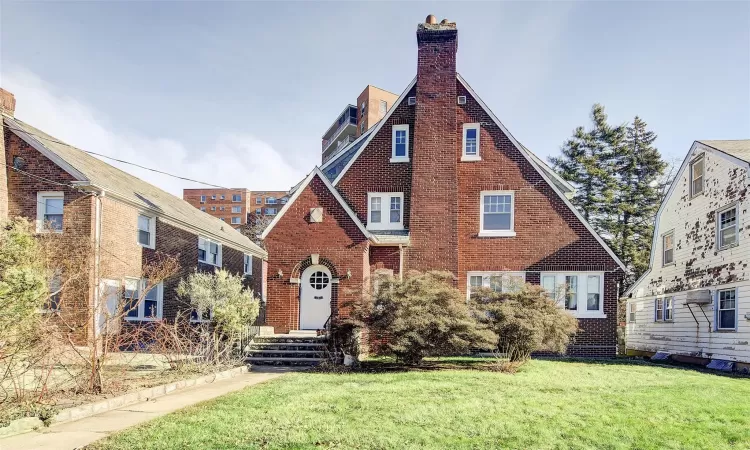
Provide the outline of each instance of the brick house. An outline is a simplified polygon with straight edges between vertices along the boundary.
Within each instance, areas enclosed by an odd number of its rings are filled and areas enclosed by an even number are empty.
[[[340,305],[365,286],[376,272],[401,276],[411,270],[446,269],[454,274],[456,286],[468,295],[477,285],[509,290],[516,280],[541,285],[560,298],[560,305],[578,317],[581,329],[567,352],[572,355],[610,357],[616,354],[616,320],[618,289],[625,267],[567,199],[573,189],[510,134],[456,70],[457,30],[454,23],[436,24],[434,20],[418,25],[417,74],[381,120],[320,168],[315,168],[293,191],[291,198],[262,235],[269,256],[266,322],[278,332],[323,328],[328,321],[347,314]]]
[[[5,163],[0,170],[0,211],[8,211],[0,218],[21,216],[36,222],[37,233],[56,233],[63,242],[88,241],[93,244],[94,262],[83,289],[72,293],[62,290],[59,301],[49,307],[76,327],[76,340],[82,344],[93,331],[85,319],[97,302],[106,300],[110,309],[120,301],[122,296],[137,296],[140,300],[138,307],[128,313],[128,322],[143,323],[161,318],[172,320],[179,311],[189,308],[179,300],[175,291],[179,280],[195,270],[213,270],[220,266],[234,273],[246,276],[246,283],[263,296],[263,268],[267,253],[228,224],[200,211],[181,199],[112,166],[13,117],[13,95],[2,90],[2,158]],[[143,267],[163,255],[175,257],[179,263],[178,272],[141,296]],[[81,291],[89,293],[81,297]]]

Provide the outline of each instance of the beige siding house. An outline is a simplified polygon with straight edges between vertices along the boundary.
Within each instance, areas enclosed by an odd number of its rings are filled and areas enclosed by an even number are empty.
[[[749,182],[750,140],[732,141],[696,141],[691,148],[657,215],[649,269],[625,294],[627,301],[626,339],[628,351],[632,353],[650,353],[662,352],[674,358],[706,363],[710,360],[719,360],[750,364],[750,241]],[[734,364],[744,370],[745,364]]]

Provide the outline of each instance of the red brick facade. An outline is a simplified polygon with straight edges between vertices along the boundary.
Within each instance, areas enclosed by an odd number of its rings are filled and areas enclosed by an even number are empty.
[[[7,182],[0,186],[0,191],[8,193],[9,217],[23,217],[36,222],[39,203],[37,192],[63,192],[63,228],[58,238],[71,243],[95,242],[96,216],[97,202],[100,201],[101,230],[100,237],[99,279],[120,282],[126,277],[141,278],[145,264],[163,255],[176,257],[179,264],[178,272],[163,282],[163,319],[174,319],[178,310],[187,310],[186,305],[177,298],[176,289],[179,280],[196,270],[213,270],[213,266],[198,264],[198,234],[175,225],[167,218],[156,216],[154,249],[143,247],[137,241],[139,208],[119,199],[110,193],[97,197],[91,193],[70,187],[75,178],[6,127],[3,140],[5,148],[4,162],[12,166],[15,157],[20,170],[7,169]],[[60,316],[76,328],[75,340],[83,345],[91,330],[87,319],[93,307],[95,276],[93,267],[82,288],[79,283],[75,290],[62,289]],[[244,274],[244,253],[224,243],[222,247],[222,267],[236,274]],[[245,278],[247,285],[253,288],[260,298],[262,291],[263,259],[253,256],[253,276]],[[82,297],[79,292],[89,292]]]
[[[299,265],[312,254],[318,254],[332,263],[339,275],[350,269],[352,278],[341,282],[338,293],[345,285],[359,287],[368,280],[368,272],[380,269],[391,269],[397,274],[413,270],[445,269],[455,274],[457,287],[466,292],[469,271],[523,271],[528,283],[539,284],[542,272],[604,272],[603,312],[606,317],[578,319],[581,329],[567,352],[573,356],[614,357],[616,350],[616,318],[618,286],[622,273],[618,263],[519,149],[456,76],[457,31],[450,26],[437,26],[421,27],[417,33],[418,57],[416,86],[404,96],[336,184],[336,188],[363,224],[367,224],[367,192],[404,192],[404,228],[409,232],[409,245],[403,247],[403,256],[399,246],[377,247],[364,238],[320,180],[315,179],[286,210],[266,239],[269,261],[268,324],[275,326],[277,332],[292,329],[298,324],[299,285],[290,283],[290,278],[299,277]],[[479,237],[481,191],[514,191],[514,237]],[[392,127],[396,124],[409,124],[409,162],[390,162]],[[480,161],[461,161],[464,123],[480,123]],[[310,208],[324,206],[327,219],[311,225],[307,220]],[[406,97],[416,97],[416,105],[408,105]],[[466,96],[465,104],[457,104],[457,96]],[[362,254],[369,265],[362,271]]]

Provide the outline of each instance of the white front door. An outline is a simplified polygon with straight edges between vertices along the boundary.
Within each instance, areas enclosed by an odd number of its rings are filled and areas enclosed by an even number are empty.
[[[312,330],[323,329],[331,313],[331,305],[332,279],[330,271],[324,266],[317,265],[307,268],[303,273],[301,278],[300,309],[300,329],[305,330]]]

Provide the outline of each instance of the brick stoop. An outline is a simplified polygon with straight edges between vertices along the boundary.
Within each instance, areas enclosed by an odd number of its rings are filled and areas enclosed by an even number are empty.
[[[328,337],[292,333],[282,335],[256,336],[249,345],[248,354],[246,362],[253,365],[313,366],[331,358],[331,354],[328,349]]]

